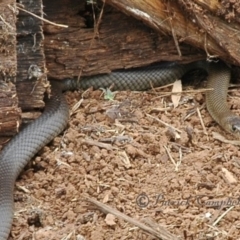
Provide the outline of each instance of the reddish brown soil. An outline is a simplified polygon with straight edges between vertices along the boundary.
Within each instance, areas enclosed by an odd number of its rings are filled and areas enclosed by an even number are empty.
[[[106,214],[100,211],[85,201],[83,197],[91,197],[112,207],[139,221],[155,222],[182,239],[237,239],[240,235],[239,188],[238,184],[240,173],[240,156],[239,147],[212,139],[212,132],[217,132],[230,138],[210,117],[204,105],[204,94],[185,94],[177,108],[173,109],[170,97],[164,97],[148,92],[118,92],[114,101],[104,100],[101,91],[87,92],[70,92],[65,94],[72,109],[77,102],[81,103],[73,112],[69,121],[69,125],[63,134],[57,137],[36,156],[21,175],[16,183],[15,198],[15,216],[10,239],[57,239],[99,239],[156,239],[134,226],[118,218],[114,219],[115,224],[106,220]],[[229,99],[234,109],[240,109],[239,94],[234,91]],[[138,206],[143,198],[142,192],[148,196],[149,202],[145,209]],[[199,106],[206,129],[205,134],[196,111]],[[159,119],[182,132],[176,131],[161,124],[155,119]],[[236,202],[228,202],[234,206],[224,205],[223,201],[229,200]],[[176,167],[170,159],[167,150],[178,166]],[[232,177],[235,182],[230,183]],[[186,119],[189,113],[193,113]]]

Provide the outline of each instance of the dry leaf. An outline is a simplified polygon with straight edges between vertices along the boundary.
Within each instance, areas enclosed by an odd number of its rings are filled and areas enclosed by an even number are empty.
[[[109,214],[106,215],[105,221],[107,225],[112,226],[116,224],[115,221],[115,216],[114,215],[109,213]]]
[[[226,178],[229,183],[235,183],[238,181],[236,179],[231,172],[230,172],[225,168],[223,166],[222,171],[224,174]]]
[[[176,80],[173,85],[172,92],[174,93],[179,92],[177,93],[182,92],[182,84],[181,80]],[[173,103],[175,109],[178,105],[181,97],[181,95],[177,95],[173,94],[175,95],[171,95],[171,99]]]

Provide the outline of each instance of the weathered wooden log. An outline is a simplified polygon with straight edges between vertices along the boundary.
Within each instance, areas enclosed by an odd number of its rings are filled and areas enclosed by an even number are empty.
[[[0,74],[0,129],[0,135],[11,135],[17,132],[19,126],[21,122],[21,110],[18,106],[18,100],[15,86],[10,82],[15,80],[16,73],[17,69],[16,52],[16,29],[15,25],[16,21],[16,13],[17,13],[15,1],[3,0],[0,4],[1,19],[0,20],[1,27],[0,36],[0,57],[1,61]]]
[[[223,17],[228,23],[236,22],[240,23],[240,3],[239,1],[225,0],[220,1],[218,0],[195,0],[195,4],[196,3],[200,6],[206,11],[210,11],[211,12],[215,15]]]
[[[16,87],[19,100],[19,105],[23,110],[27,110],[35,108],[39,108],[44,106],[43,98],[43,94],[45,91],[46,76],[45,59],[43,47],[43,41],[42,20],[35,17],[30,14],[30,12],[40,17],[43,17],[42,1],[40,0],[33,1],[23,0],[19,6],[19,12],[17,24],[17,58],[18,66]]]
[[[85,16],[89,17],[92,12],[92,5],[89,11],[84,4],[77,4],[70,0],[66,1],[53,0],[43,2],[45,7],[44,11],[49,20],[54,22],[69,25],[67,29],[56,27],[48,24],[44,24],[44,30],[45,38],[44,43],[47,66],[50,77],[61,79],[67,77],[78,76],[79,74],[86,75],[109,72],[114,69],[120,69],[146,65],[158,61],[188,61],[197,60],[205,57],[204,51],[200,51],[192,48],[188,45],[180,43],[179,46],[182,55],[180,55],[172,37],[160,34],[145,25],[141,22],[120,12],[109,6],[98,6],[101,12],[95,12],[96,22],[90,28],[87,24],[88,20]]]
[[[10,136],[16,133],[21,123],[21,110],[18,106],[18,100],[16,92],[16,89],[14,84],[10,82],[6,83],[7,82],[1,82],[0,85],[0,110],[1,108],[0,115],[0,132],[5,136]]]
[[[42,3],[40,0],[32,2],[31,1],[23,0],[17,7],[15,1],[1,1],[0,8],[2,25],[0,33],[0,44],[1,48],[0,55],[1,60],[0,79],[0,105],[1,109],[0,118],[0,136],[12,136],[18,132],[22,121],[22,113],[21,109],[26,110],[42,107],[44,106],[43,98],[43,94],[45,91],[46,74],[45,63],[42,40],[43,39],[42,26],[42,21],[30,15],[27,11],[35,13],[37,15],[42,16]],[[15,19],[19,11],[18,21]]]
[[[195,47],[203,49],[209,58],[212,55],[219,57],[228,62],[240,66],[240,54],[238,33],[240,28],[239,21],[229,23],[224,17],[219,17],[221,11],[227,11],[224,5],[215,0],[194,0],[196,1],[186,0],[169,1],[161,0],[106,0],[106,3],[110,4],[125,13],[145,22],[146,24],[160,32],[171,35],[175,42],[176,48],[178,48],[179,43],[183,42],[188,43]],[[232,5],[236,3],[236,6],[238,3],[233,0]],[[208,6],[210,11],[206,11],[206,6]],[[239,19],[239,16],[235,19]]]

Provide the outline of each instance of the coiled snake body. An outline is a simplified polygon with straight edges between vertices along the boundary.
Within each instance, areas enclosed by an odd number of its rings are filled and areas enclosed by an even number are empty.
[[[12,223],[14,202],[13,195],[15,180],[23,168],[34,155],[44,146],[49,143],[52,139],[63,131],[67,123],[69,115],[68,105],[65,100],[62,91],[67,90],[72,90],[78,88],[85,89],[92,86],[95,89],[102,87],[103,89],[114,85],[114,89],[119,90],[132,90],[139,91],[171,83],[180,78],[187,72],[192,69],[201,68],[205,69],[208,73],[208,82],[207,86],[216,90],[206,92],[206,98],[207,108],[213,119],[217,122],[228,132],[232,133],[238,137],[240,130],[240,118],[232,113],[229,109],[226,101],[228,88],[230,77],[230,70],[224,63],[208,63],[204,61],[201,61],[183,65],[173,63],[164,65],[161,67],[157,66],[153,66],[141,69],[133,70],[116,71],[110,74],[105,74],[92,77],[88,79],[81,79],[79,82],[71,80],[67,80],[59,82],[51,82],[52,88],[51,99],[46,98],[46,105],[44,113],[36,120],[27,126],[9,142],[0,154],[0,240],[4,240],[8,238]]]

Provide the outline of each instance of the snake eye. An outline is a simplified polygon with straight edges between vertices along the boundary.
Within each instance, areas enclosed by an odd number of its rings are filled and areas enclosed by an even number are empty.
[[[238,128],[234,125],[232,125],[232,130],[234,133],[237,129]]]

